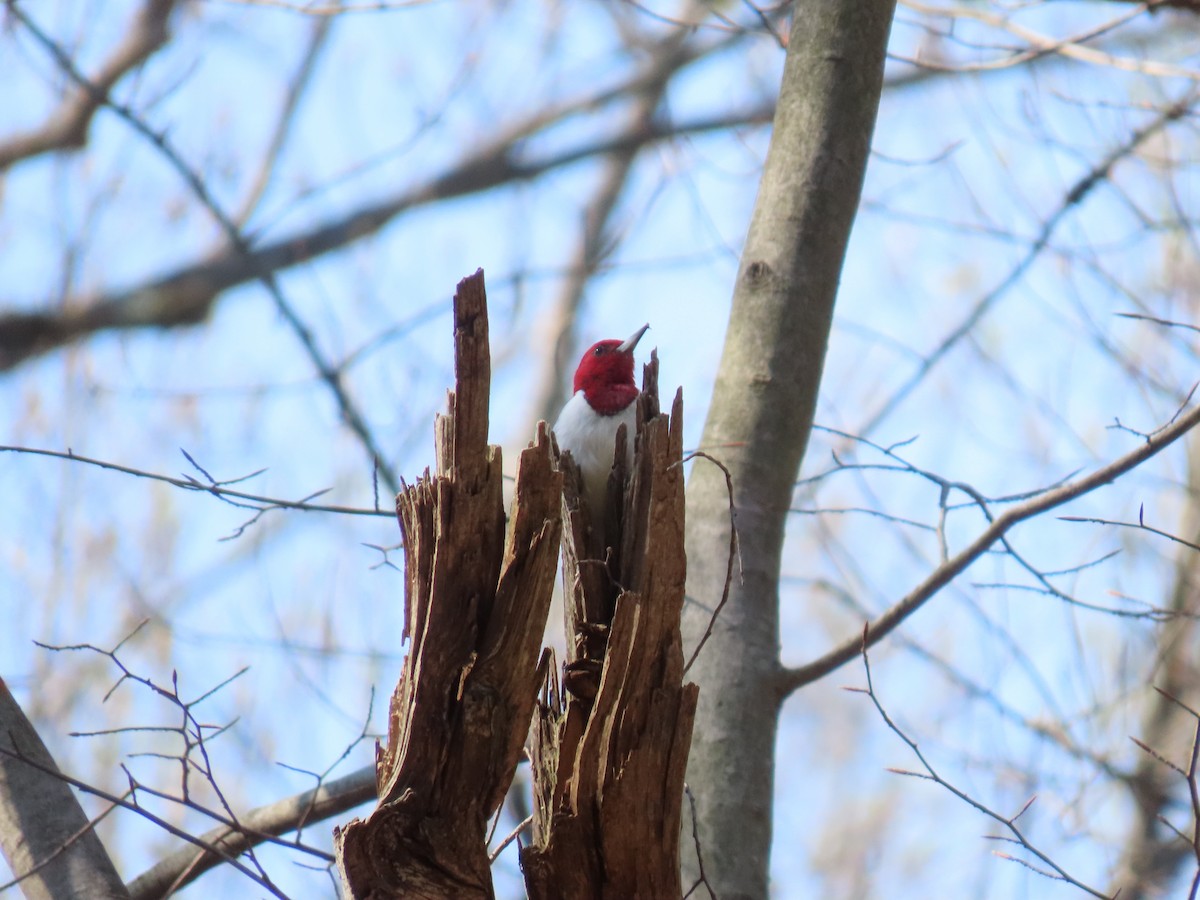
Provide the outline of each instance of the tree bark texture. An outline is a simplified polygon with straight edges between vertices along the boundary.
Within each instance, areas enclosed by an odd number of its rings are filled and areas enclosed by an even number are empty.
[[[670,417],[658,412],[656,357],[650,364],[639,405],[634,460],[619,519],[619,548],[604,560],[590,559],[588,527],[578,501],[579,483],[575,466],[564,456],[564,581],[569,657],[561,689],[550,654],[533,740],[535,799],[533,841],[520,855],[531,900],[610,898],[680,898],[679,840],[685,771],[698,690],[695,684],[684,684],[680,620],[686,576],[684,545],[684,484],[681,466],[682,399],[677,393]],[[619,467],[610,482],[610,511],[623,480]]]
[[[356,819],[334,833],[337,856],[347,895],[353,898],[491,898],[493,894],[485,831],[488,818],[500,806],[522,753],[538,689],[538,656],[553,587],[560,532],[561,474],[556,470],[548,431],[542,426],[533,445],[521,453],[513,509],[506,533],[499,448],[487,445],[490,362],[483,276],[481,272],[460,282],[454,303],[456,390],[450,394],[449,411],[436,422],[437,473],[403,489],[396,499],[406,561],[405,634],[410,646],[391,702],[387,745],[377,750],[378,806],[364,822]]]
[[[63,780],[50,753],[2,680],[0,680],[0,846],[26,900],[69,900],[86,897],[98,900],[128,900],[129,893],[68,783]]]
[[[679,840],[684,777],[697,696],[696,685],[684,685],[680,619],[686,575],[680,395],[669,417],[658,412],[657,359],[652,359],[639,403],[632,470],[625,474],[621,448],[610,484],[605,535],[617,535],[616,547],[597,560],[579,493],[579,474],[567,454],[559,461],[544,423],[520,462],[506,537],[499,450],[486,444],[490,370],[482,273],[461,282],[455,300],[456,385],[448,414],[437,420],[437,473],[403,489],[396,499],[404,541],[407,656],[391,704],[387,745],[377,750],[378,806],[365,821],[355,820],[334,833],[339,867],[350,898],[491,898],[493,893],[485,832],[488,819],[502,803],[534,718],[532,749],[535,808],[533,841],[520,856],[531,898],[680,898]],[[569,651],[562,680],[549,650],[538,660],[564,521],[568,524],[563,542]]]
[[[730,320],[702,444],[728,465],[733,481],[742,570],[693,670],[702,690],[687,779],[696,799],[699,842],[709,883],[722,900],[767,897],[771,835],[774,745],[781,692],[779,684],[778,586],[783,537],[792,489],[811,427],[842,262],[860,196],[882,84],[885,51],[894,9],[894,0],[802,0],[796,4],[772,138],[733,297]],[[724,475],[701,460],[696,463],[687,492],[688,605],[683,620],[685,647],[694,647],[707,629],[725,581],[730,525]],[[685,874],[690,882],[699,872],[696,857],[685,852]]]

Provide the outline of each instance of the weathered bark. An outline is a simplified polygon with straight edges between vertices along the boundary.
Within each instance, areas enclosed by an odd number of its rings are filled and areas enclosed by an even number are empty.
[[[657,359],[652,360],[639,404],[634,463],[620,518],[620,550],[606,563],[587,557],[587,528],[578,501],[578,474],[564,456],[564,579],[568,627],[568,659],[563,693],[551,662],[534,732],[533,759],[536,796],[532,845],[523,850],[521,859],[530,898],[680,898],[679,841],[684,776],[697,695],[695,684],[683,684],[683,660],[679,623],[686,575],[680,398],[677,394],[670,417],[659,414],[656,387]],[[610,501],[621,481],[620,471],[610,483]]]
[[[555,468],[549,436],[543,425],[534,444],[521,454],[512,514],[506,537],[499,448],[487,446],[490,363],[483,278],[481,272],[461,282],[455,298],[456,391],[450,394],[449,413],[437,420],[437,476],[427,474],[396,497],[406,560],[405,633],[411,644],[391,703],[387,746],[377,750],[378,806],[365,821],[355,820],[334,833],[338,860],[348,897],[491,898],[493,893],[485,836],[486,821],[504,799],[527,734],[538,685],[537,659],[552,592],[560,529],[561,474]]]
[[[772,811],[773,757],[779,701],[778,577],[785,521],[794,482],[811,427],[841,266],[859,200],[882,83],[884,57],[894,0],[831,0],[796,4],[772,139],[735,289],[729,325],[702,443],[729,467],[735,492],[743,574],[732,583],[729,600],[693,670],[702,690],[688,779],[695,796],[703,863],[713,889],[724,900],[767,897]],[[688,606],[683,619],[685,646],[695,646],[708,624],[725,582],[730,526],[723,474],[701,461],[696,464],[687,493]],[[685,852],[689,882],[699,874],[695,856]]]
[[[50,753],[2,680],[0,680],[0,847],[27,900],[67,900],[84,897],[104,900],[130,897],[111,860],[67,783],[57,775],[58,769]]]

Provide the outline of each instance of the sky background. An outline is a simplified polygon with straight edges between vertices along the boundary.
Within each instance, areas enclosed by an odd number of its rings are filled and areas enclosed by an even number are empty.
[[[1136,16],[1097,40],[1123,60],[1173,65],[1172,78],[1049,55],[1027,64],[940,73],[905,63],[917,55],[963,67],[1001,58],[1018,39],[966,18],[949,21],[903,5],[897,15],[870,168],[843,274],[817,422],[897,449],[906,461],[994,497],[1030,491],[1129,452],[1139,439],[1113,423],[1148,432],[1172,416],[1197,377],[1193,347],[1185,334],[1115,315],[1126,311],[1194,322],[1196,143],[1191,115],[1127,155],[1075,206],[1064,203],[1073,186],[1194,85],[1200,70],[1193,17]],[[206,495],[58,460],[3,453],[0,467],[0,668],[66,770],[119,791],[120,763],[164,790],[179,785],[175,769],[147,752],[175,752],[171,738],[140,732],[74,739],[68,733],[177,722],[179,712],[131,683],[104,697],[119,673],[97,653],[45,651],[32,643],[112,645],[148,620],[119,658],[138,673],[193,698],[249,667],[197,710],[206,722],[234,725],[210,746],[220,784],[246,808],[312,787],[312,771],[343,775],[370,762],[378,735],[402,658],[402,575],[375,548],[399,543],[394,519],[273,511],[230,540],[251,515]],[[1063,867],[1101,888],[1118,856],[1131,812],[1126,795],[1096,771],[1015,721],[1057,722],[1092,752],[1131,766],[1155,625],[1084,610],[1035,591],[1013,560],[992,555],[971,568],[871,657],[880,700],[951,781],[1009,814],[1038,794],[1025,822]],[[280,239],[424,182],[535,110],[625,78],[645,57],[622,46],[623,34],[664,35],[669,4],[444,3],[337,16],[265,193],[246,227],[254,245]],[[450,298],[457,280],[481,267],[487,272],[494,368],[491,436],[510,465],[531,434],[543,363],[552,350],[545,326],[599,176],[591,158],[531,181],[411,210],[352,247],[280,273],[280,289],[332,361],[350,359],[346,382],[394,469],[410,482],[432,462],[432,421],[451,383]],[[0,443],[73,452],[157,473],[199,475],[181,449],[219,480],[264,470],[244,487],[259,494],[372,508],[372,466],[261,284],[229,290],[199,328],[103,334],[0,374]],[[774,897],[1067,897],[1074,892],[993,855],[995,826],[937,786],[886,772],[918,763],[861,696],[840,689],[866,683],[856,663],[791,698],[780,726],[772,877]],[[641,153],[612,220],[614,251],[585,293],[574,350],[650,323],[665,393],[684,388],[686,446],[698,445],[769,131],[750,127],[665,141]],[[220,229],[154,147],[113,114],[98,114],[85,153],[36,158],[9,169],[0,185],[0,302],[6,310],[80,305],[202,258],[220,244]],[[226,211],[245,202],[315,20],[285,8],[205,0],[176,11],[173,42],[115,92],[169,139]],[[938,488],[910,472],[851,468],[799,486],[785,548],[782,659],[798,665],[844,639],[937,565]],[[1115,558],[1056,580],[1072,597],[1121,610],[1165,603],[1175,547],[1142,534],[1048,519],[1018,528],[1014,543],[1043,569],[1067,570],[1120,550]],[[673,80],[659,114],[679,123],[751,106],[776,92],[784,54],[770,34],[754,33]],[[1063,512],[1176,527],[1185,507],[1183,446]],[[52,59],[15,23],[0,38],[0,138],[37,126],[64,86]],[[90,72],[120,38],[137,4],[74,1],[24,6]],[[627,108],[620,103],[567,120],[519,144],[517,158],[533,162],[621,128]],[[1131,12],[1125,5],[1068,3],[1009,11],[1020,25],[1061,39]],[[128,813],[101,829],[128,879],[176,842]],[[815,477],[843,462],[885,463],[879,451],[828,432],[814,433],[800,476]],[[263,864],[293,897],[333,897],[329,876],[268,848]],[[881,420],[875,416],[979,302],[995,294],[987,315]],[[946,535],[958,549],[984,526],[976,510],[951,511]],[[500,896],[520,896],[516,854],[506,851],[495,866]],[[208,876],[184,897],[248,891],[238,875]],[[743,5],[722,10],[740,24],[756,21]],[[714,17],[694,40],[723,39]],[[331,822],[306,835],[327,848]],[[1029,254],[1056,215],[1045,249]],[[163,803],[180,823],[201,821]]]

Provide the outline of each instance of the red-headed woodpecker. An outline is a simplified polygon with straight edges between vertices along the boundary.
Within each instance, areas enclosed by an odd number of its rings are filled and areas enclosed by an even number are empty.
[[[560,449],[569,450],[582,475],[584,497],[594,523],[604,521],[608,476],[614,460],[617,429],[623,423],[626,427],[627,465],[631,460],[635,434],[636,399],[640,393],[634,378],[634,349],[650,325],[645,325],[624,341],[602,340],[591,346],[584,354],[574,375],[573,396],[564,407],[553,427]]]

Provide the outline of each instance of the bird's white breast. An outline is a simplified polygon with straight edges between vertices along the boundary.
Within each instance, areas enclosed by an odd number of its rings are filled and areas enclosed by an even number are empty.
[[[560,449],[569,450],[581,471],[589,508],[594,514],[603,507],[608,476],[613,462],[617,429],[622,423],[627,427],[627,465],[631,462],[635,431],[636,401],[614,415],[605,416],[598,414],[588,403],[583,391],[577,391],[564,407],[553,427]]]

